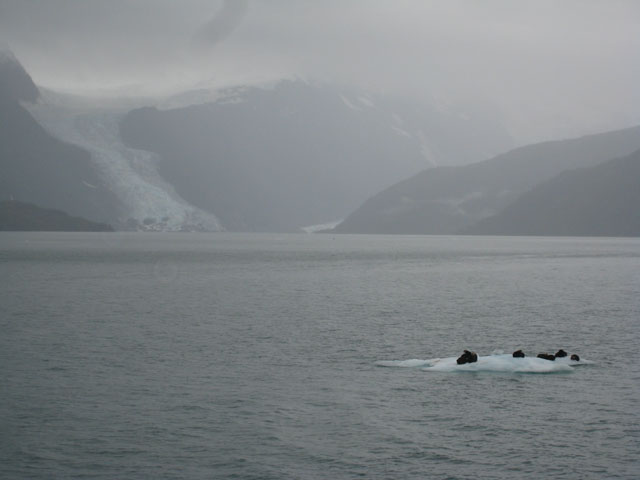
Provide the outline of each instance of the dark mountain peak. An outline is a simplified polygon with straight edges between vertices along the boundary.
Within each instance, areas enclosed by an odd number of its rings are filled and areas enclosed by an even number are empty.
[[[0,45],[0,173],[0,200],[14,199],[64,211],[71,215],[104,221],[113,221],[118,218],[120,203],[110,191],[100,173],[92,163],[89,152],[78,147],[58,140],[42,127],[20,102],[24,101],[33,102],[39,98],[39,92],[29,75],[11,52]]]
[[[32,79],[12,52],[7,49],[0,49],[0,100],[5,100],[16,101],[20,100],[32,102],[38,99],[39,95],[38,89]]]

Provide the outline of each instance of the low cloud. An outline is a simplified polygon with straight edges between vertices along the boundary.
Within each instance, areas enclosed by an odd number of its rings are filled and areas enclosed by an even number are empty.
[[[203,81],[219,85],[256,82],[293,75],[356,86],[419,100],[468,103],[476,100],[507,112],[514,128],[524,132],[532,122],[552,132],[556,126],[591,125],[587,132],[640,123],[640,64],[637,53],[640,49],[640,2],[629,0],[537,0],[533,2],[506,0],[467,1],[461,0],[270,0],[266,1],[214,0],[50,0],[44,1],[0,0],[0,41],[7,41],[38,84],[67,90],[136,85],[147,90],[193,85]]]
[[[248,0],[225,0],[219,11],[194,35],[192,43],[196,46],[202,48],[210,48],[223,41],[233,32],[240,23],[246,14],[248,7]]]

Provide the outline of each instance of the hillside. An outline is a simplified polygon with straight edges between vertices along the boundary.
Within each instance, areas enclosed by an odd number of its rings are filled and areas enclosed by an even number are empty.
[[[640,236],[640,150],[627,157],[612,160],[596,166],[567,171],[537,186],[522,195],[499,214],[485,219],[463,232],[469,234],[494,235],[631,236]]]
[[[92,165],[89,153],[75,146],[59,141],[42,128],[20,102],[36,102],[40,94],[29,75],[10,52],[0,52],[0,172],[0,200],[14,199],[63,210],[71,214],[104,222],[111,222],[118,216],[119,204]]]
[[[190,105],[169,109],[145,108],[132,111],[120,123],[120,132],[126,146],[159,154],[158,172],[187,202],[215,214],[228,230],[257,231],[296,231],[304,226],[334,221],[343,218],[371,195],[391,184],[435,164],[467,163],[484,155],[494,154],[511,144],[505,130],[498,124],[477,119],[462,118],[457,114],[337,87],[298,81],[280,81],[271,88],[246,87],[219,92],[220,98],[206,104]]]
[[[426,170],[385,190],[368,200],[332,231],[338,233],[440,234],[455,234],[501,211],[526,191],[564,171],[581,167],[590,167],[610,159],[627,155],[640,148],[640,126],[628,129],[587,136],[575,139],[542,143],[519,148],[485,161],[461,167],[440,167]]]
[[[93,222],[80,217],[73,217],[61,211],[52,209],[45,209],[32,204],[14,201],[0,201],[0,231],[71,231],[100,232],[113,231],[113,228],[107,224]]]

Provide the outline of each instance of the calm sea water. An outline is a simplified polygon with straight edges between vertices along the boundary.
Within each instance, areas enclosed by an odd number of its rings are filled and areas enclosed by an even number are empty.
[[[337,236],[319,235],[2,233],[0,241],[0,478],[93,478],[384,479],[640,478],[640,371],[637,364],[640,340],[640,239]],[[594,362],[568,373],[548,374],[426,372],[419,368],[380,368],[376,361],[455,356],[467,347],[484,355],[498,349],[508,352],[522,347],[529,355],[564,348]]]

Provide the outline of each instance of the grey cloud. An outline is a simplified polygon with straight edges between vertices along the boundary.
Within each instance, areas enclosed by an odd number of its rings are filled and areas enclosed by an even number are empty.
[[[492,103],[509,112],[516,125],[547,125],[591,122],[593,129],[613,128],[640,121],[640,64],[637,53],[640,49],[640,2],[624,0],[538,0],[534,2],[507,0],[466,1],[392,0],[253,0],[247,9],[247,0],[212,1],[208,0],[50,0],[44,1],[0,0],[0,39],[8,42],[39,84],[70,89],[139,84],[149,88],[192,84],[212,78],[216,85],[258,81],[292,75],[359,86],[376,91],[430,100],[434,96],[447,101]]]
[[[193,43],[197,46],[202,47],[211,47],[222,41],[228,37],[238,25],[247,12],[248,0],[225,0],[220,10],[216,13],[212,19],[199,29],[193,39]]]

